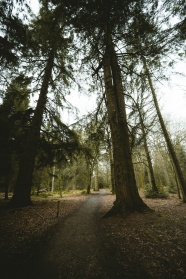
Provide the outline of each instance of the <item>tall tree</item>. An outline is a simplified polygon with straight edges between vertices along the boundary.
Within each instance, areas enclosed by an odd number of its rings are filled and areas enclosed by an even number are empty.
[[[8,1],[1,1],[0,4],[0,32],[1,30],[0,39],[0,56],[1,68],[3,67],[14,66],[18,63],[20,56],[21,53],[24,52],[25,45],[26,39],[26,26],[21,18],[17,16],[20,10],[19,10],[21,5],[21,12],[25,11],[25,17],[27,12],[29,12],[28,5],[24,4],[22,0],[17,3],[17,14],[12,10],[14,10],[15,2],[11,0],[6,0]]]
[[[184,46],[182,43],[185,41],[186,37],[186,4],[184,0],[176,0],[172,2],[172,1],[165,0],[163,4],[163,6],[168,14],[170,18],[174,18],[174,15],[176,20],[174,21],[172,21],[173,27],[176,31],[176,34],[175,39],[177,39],[180,44],[181,42],[181,47],[185,47]]]
[[[9,185],[11,180],[12,172],[15,168],[15,164],[21,156],[23,146],[25,138],[26,130],[29,124],[31,110],[28,109],[30,93],[30,89],[28,87],[31,81],[31,79],[27,77],[26,78],[21,72],[11,83],[6,90],[2,105],[0,107],[0,127],[1,131],[0,136],[0,155],[1,153],[0,162],[0,173],[5,179],[5,198],[8,198],[8,191]]]
[[[43,5],[38,16],[31,26],[29,36],[28,38],[31,45],[30,54],[35,61],[41,61],[42,68],[40,74],[41,86],[37,103],[25,146],[24,152],[20,162],[19,171],[15,187],[13,196],[10,202],[10,206],[25,206],[32,204],[30,196],[32,184],[32,179],[40,135],[40,131],[42,123],[43,115],[46,106],[48,90],[52,84],[54,88],[54,80],[55,74],[54,69],[58,69],[58,75],[65,75],[67,71],[65,69],[65,62],[68,44],[69,44],[69,38],[64,38],[65,27],[63,14],[59,13],[59,9],[58,6],[53,6],[53,9],[49,10],[48,5]],[[35,56],[33,58],[32,52]]]
[[[147,208],[140,196],[139,196],[135,178],[131,152],[130,147],[128,130],[127,121],[124,98],[124,94],[122,83],[121,72],[120,68],[118,64],[117,57],[111,35],[110,31],[107,26],[106,34],[105,34],[108,39],[107,46],[105,53],[103,65],[104,71],[105,89],[107,101],[107,105],[108,117],[111,130],[112,144],[113,148],[114,168],[115,184],[116,200],[112,209],[109,214],[113,212],[115,213],[122,212],[124,215],[127,211],[142,210]]]
[[[138,92],[137,99],[136,101],[130,96],[132,100],[133,104],[133,108],[129,116],[131,115],[132,116],[137,114],[138,116],[138,122],[134,127],[135,133],[140,129],[141,131],[141,135],[138,134],[138,140],[139,142],[143,141],[143,144],[147,161],[147,165],[148,169],[150,183],[153,191],[157,193],[159,191],[158,190],[155,179],[152,162],[150,151],[148,144],[147,136],[155,120],[155,117],[151,120],[149,124],[146,123],[147,118],[149,118],[148,111],[149,113],[152,109],[150,105],[149,99],[147,95],[145,98],[145,93],[143,89],[141,93],[139,93],[140,89],[139,89],[136,84],[136,88]],[[135,138],[135,134],[134,136],[132,134],[132,139],[133,137]],[[146,109],[145,105],[147,105]],[[135,139],[133,141],[135,142]]]
[[[142,11],[138,10],[138,14],[136,18],[135,17],[130,26],[130,33],[128,36],[130,41],[133,36],[133,41],[131,50],[131,54],[136,55],[138,60],[140,58],[142,65],[144,69],[145,75],[144,79],[147,79],[150,90],[154,102],[154,106],[156,110],[162,131],[166,141],[170,156],[173,162],[182,191],[183,196],[183,200],[185,201],[186,189],[186,183],[184,179],[183,173],[180,167],[178,159],[165,124],[162,115],[157,99],[156,94],[152,80],[151,70],[148,64],[147,60],[151,60],[151,69],[153,64],[153,63],[159,66],[158,71],[161,67],[160,59],[166,51],[167,52],[174,49],[174,45],[178,43],[175,41],[176,35],[174,28],[168,26],[167,28],[162,31],[160,26],[155,23],[154,13],[148,14]],[[144,26],[147,26],[145,31]]]
[[[177,155],[174,149],[174,147],[168,132],[161,113],[154,88],[153,85],[151,77],[147,64],[146,60],[144,56],[142,56],[142,59],[144,67],[145,73],[147,76],[147,77],[152,95],[153,97],[154,103],[157,113],[161,127],[163,134],[164,135],[168,150],[174,166],[177,176],[182,192],[183,197],[183,201],[186,202],[186,183],[180,164],[178,160]]]
[[[108,214],[120,214],[124,215],[134,211],[142,211],[148,208],[139,195],[135,179],[134,170],[132,160],[132,156],[130,148],[129,137],[125,104],[123,82],[116,49],[119,42],[116,34],[119,30],[125,32],[127,29],[127,23],[133,15],[135,5],[141,5],[143,1],[138,2],[130,0],[124,1],[92,1],[88,3],[85,1],[74,3],[74,1],[68,1],[71,10],[75,10],[72,18],[72,22],[77,30],[84,35],[92,47],[90,51],[97,49],[100,54],[101,58],[95,71],[97,74],[99,70],[103,69],[103,75],[105,87],[105,92],[109,125],[110,125],[112,143],[116,198],[113,207]]]

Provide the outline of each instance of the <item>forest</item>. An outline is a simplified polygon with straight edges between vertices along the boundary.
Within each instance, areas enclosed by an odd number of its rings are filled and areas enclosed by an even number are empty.
[[[61,192],[76,189],[90,193],[90,188],[107,187],[116,195],[116,202],[113,209],[120,212],[147,209],[138,194],[138,190],[143,190],[147,196],[165,197],[170,193],[178,193],[179,198],[186,202],[185,165],[186,156],[184,123],[173,123],[163,118],[158,101],[158,84],[170,78],[165,74],[178,61],[185,60],[185,4],[180,1],[171,4],[167,1],[102,1],[80,2],[68,1],[41,1],[38,15],[34,15],[26,1],[1,1],[1,103],[0,107],[1,143],[1,166],[0,170],[1,184],[1,191],[5,193],[5,199],[8,199],[8,193],[14,193],[9,204],[14,207],[32,204],[31,194]],[[75,109],[66,98],[72,90],[78,90],[82,94],[96,95],[96,109],[88,114],[79,118],[71,124],[65,124],[61,116],[64,109],[76,114]]]
[[[124,235],[124,224],[128,227],[131,238],[133,234],[129,220],[134,227],[153,226],[150,220],[156,223],[150,242],[150,232],[140,235],[139,239],[149,237],[146,241],[156,244],[155,233],[168,234],[168,228],[175,217],[174,213],[180,215],[180,220],[175,222],[171,230],[183,227],[185,220],[186,186],[186,132],[185,123],[171,120],[164,116],[159,100],[161,96],[159,90],[161,84],[171,84],[171,74],[185,78],[184,72],[175,72],[174,66],[186,59],[186,4],[184,0],[136,0],[39,0],[39,10],[37,14],[32,11],[33,1],[21,0],[0,0],[0,7],[0,148],[0,190],[1,228],[7,243],[13,229],[10,224],[25,235],[32,230],[37,232],[41,225],[33,221],[37,217],[47,223],[45,230],[54,226],[53,221],[49,222],[45,214],[57,216],[61,215],[66,216],[76,210],[81,205],[100,203],[100,211],[104,217],[101,224],[103,232],[107,226],[107,235],[113,230],[115,234],[112,245],[116,249],[117,239]],[[157,277],[152,269],[158,266],[145,266],[144,270],[150,269],[148,275],[140,269],[138,277],[131,273],[125,278],[186,278],[183,268],[185,254],[181,252],[176,270],[175,277],[170,277],[171,271],[165,275],[165,270]],[[85,115],[79,114],[77,107],[70,103],[68,97],[74,93],[87,96],[93,96],[95,100],[95,109]],[[93,277],[89,275],[57,277],[46,277],[51,278],[123,278],[121,274],[108,277],[102,271]],[[158,223],[161,229],[157,230],[157,220],[154,216],[154,210],[159,218],[162,213],[167,221]],[[181,247],[186,236],[185,232],[174,231],[182,243],[177,246]],[[34,222],[21,227],[21,214]],[[64,122],[64,113],[73,115],[75,120],[71,123]],[[61,213],[60,202],[64,209]],[[19,222],[14,224],[13,217]],[[172,248],[169,242],[169,253]],[[149,217],[141,217],[141,213]],[[87,205],[86,212],[90,210]],[[71,226],[78,228],[77,224]],[[87,221],[87,227],[91,226]]]

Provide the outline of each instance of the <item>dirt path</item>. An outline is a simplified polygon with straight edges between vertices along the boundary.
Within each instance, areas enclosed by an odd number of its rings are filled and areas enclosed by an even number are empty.
[[[112,251],[106,249],[104,241],[105,237],[101,229],[102,216],[103,212],[99,210],[102,205],[104,199],[108,194],[108,190],[101,190],[92,194],[84,200],[76,210],[76,211],[63,218],[59,218],[59,221],[43,235],[39,238],[34,239],[33,243],[28,246],[30,247],[23,246],[10,256],[2,258],[0,265],[0,274],[3,274],[3,279],[13,279],[17,278],[22,279],[103,279],[109,279],[124,278],[122,277],[118,277],[115,271]]]
[[[0,215],[0,278],[7,279],[128,279],[186,279],[186,209],[185,205],[179,201],[175,194],[165,200],[159,199],[151,200],[145,199],[145,202],[156,212],[147,214],[143,214],[136,212],[132,214],[125,219],[117,217],[101,218],[111,207],[116,197],[104,189],[97,193],[93,193],[89,196],[78,195],[65,197],[61,201],[60,218],[56,219],[56,205],[58,200],[45,201],[41,200],[35,201],[35,207],[12,210],[2,211]]]
[[[98,212],[101,201],[101,196],[102,196],[108,193],[104,189],[98,194],[93,194],[84,202],[77,212],[68,217],[65,221],[60,223],[55,234],[53,236],[48,247],[44,252],[43,258],[40,262],[40,278],[49,278],[53,279],[62,278],[67,279],[74,278],[109,278],[106,270],[104,250],[101,244],[101,240],[98,228],[98,224],[101,217]]]

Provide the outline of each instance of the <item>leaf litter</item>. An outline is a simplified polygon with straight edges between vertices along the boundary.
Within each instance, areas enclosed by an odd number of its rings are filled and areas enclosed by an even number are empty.
[[[141,194],[143,199],[154,212],[152,213],[141,213],[135,212],[124,219],[120,217],[110,217],[102,219],[100,218],[97,223],[100,233],[99,237],[103,243],[106,255],[110,253],[112,260],[111,265],[116,267],[117,273],[115,278],[123,278],[124,273],[126,279],[135,279],[139,278],[146,279],[186,279],[186,205],[181,202],[176,195],[170,195],[168,199],[147,199]],[[58,198],[50,198],[46,199],[40,198],[34,200],[34,206],[17,209],[1,210],[0,215],[0,253],[2,257],[18,253],[22,253],[22,249],[28,249],[33,243],[33,238],[37,241],[43,233],[47,232],[62,218],[66,218],[80,207],[81,203],[87,198],[87,195],[75,195],[67,195],[60,199],[60,207],[59,218],[56,218]],[[109,191],[106,195],[101,196],[102,204],[99,210],[99,216],[103,216],[111,208],[115,198]],[[140,277],[142,273],[144,277]]]

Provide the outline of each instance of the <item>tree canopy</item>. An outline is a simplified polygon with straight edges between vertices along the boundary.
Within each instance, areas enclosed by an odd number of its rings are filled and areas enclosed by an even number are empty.
[[[32,178],[36,164],[42,166],[53,163],[54,159],[58,161],[68,160],[79,152],[91,153],[89,166],[93,164],[92,157],[98,161],[101,152],[100,146],[104,144],[106,149],[110,151],[110,160],[112,168],[112,179],[116,195],[116,201],[110,213],[128,214],[128,212],[149,210],[139,195],[139,189],[134,164],[133,148],[135,133],[141,129],[149,167],[153,173],[147,139],[147,130],[144,123],[144,105],[134,102],[137,94],[137,100],[145,94],[151,99],[148,108],[153,105],[158,116],[160,123],[176,173],[185,201],[185,182],[182,173],[184,168],[179,165],[174,149],[163,120],[156,95],[155,86],[156,80],[166,80],[165,68],[173,65],[174,56],[178,57],[183,51],[185,43],[185,7],[180,0],[173,3],[157,1],[133,0],[117,1],[113,0],[91,1],[84,0],[78,1],[70,0],[40,1],[40,9],[38,15],[33,16],[25,1],[21,1],[22,7],[11,1],[2,2],[0,6],[1,34],[1,64],[2,72],[1,91],[5,92],[1,109],[6,106],[8,100],[14,119],[18,117],[27,119],[25,139],[22,149],[22,155],[19,162],[18,174],[11,203],[14,207],[31,204],[30,196],[32,187]],[[86,142],[81,143],[75,131],[79,129],[78,123],[73,125],[73,130],[64,124],[59,113],[67,106],[66,97],[75,84],[82,88],[86,81],[89,85],[89,94],[97,94],[97,108],[85,129],[88,136]],[[37,105],[29,107],[28,97],[31,92]],[[139,123],[136,125],[131,117],[134,113],[139,116]],[[9,76],[16,73],[17,77],[10,83]],[[9,84],[5,86],[4,80]],[[30,88],[26,90],[29,82]],[[25,125],[23,120],[21,127]],[[6,138],[5,133],[2,142]]]

